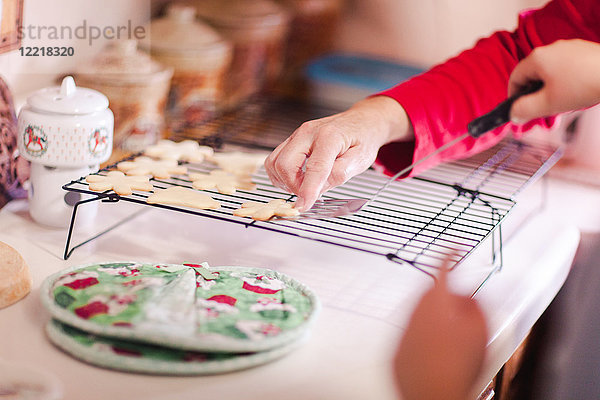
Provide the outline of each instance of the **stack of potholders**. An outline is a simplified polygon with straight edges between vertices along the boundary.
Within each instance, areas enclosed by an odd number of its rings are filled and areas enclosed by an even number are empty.
[[[185,375],[213,374],[246,368],[268,362],[284,355],[300,345],[306,336],[319,308],[318,300],[311,290],[291,278],[273,270],[244,267],[210,267],[206,264],[160,264],[129,262],[112,262],[86,265],[68,269],[52,275],[45,280],[41,293],[44,304],[54,317],[47,325],[47,334],[53,343],[68,353],[89,363],[113,369],[154,374]]]

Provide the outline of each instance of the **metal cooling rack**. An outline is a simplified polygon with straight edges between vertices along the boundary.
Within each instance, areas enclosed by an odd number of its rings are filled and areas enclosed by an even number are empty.
[[[515,204],[515,195],[551,167],[560,158],[560,151],[544,145],[508,140],[472,158],[440,165],[416,177],[394,182],[379,198],[355,214],[336,218],[317,220],[276,220],[261,222],[235,216],[231,213],[246,201],[266,202],[273,199],[294,200],[294,197],[272,186],[264,170],[260,170],[252,176],[257,188],[251,191],[240,190],[233,195],[224,195],[214,191],[208,191],[213,198],[221,203],[221,209],[205,210],[145,203],[149,193],[136,191],[131,196],[121,196],[111,191],[101,193],[90,191],[84,178],[63,185],[63,189],[93,196],[78,203],[74,207],[64,254],[66,260],[75,249],[105,233],[69,248],[78,206],[97,200],[114,203],[131,202],[146,207],[156,207],[256,228],[330,244],[385,257],[391,261],[412,266],[429,275],[440,265],[441,260],[452,254],[453,269],[487,238],[492,237],[492,257],[495,270],[501,268],[502,238],[501,223]],[[368,197],[384,184],[387,178],[376,171],[369,170],[325,194],[324,198]],[[177,185],[191,188],[192,182],[183,175],[164,180],[151,179],[154,187],[162,189]],[[191,172],[208,172],[216,166],[204,164],[185,164]],[[97,173],[104,174],[115,166],[110,166]]]
[[[560,157],[561,151],[545,144],[508,140],[471,158],[444,164],[429,170],[417,177],[395,182],[376,200],[356,214],[331,219],[286,221],[282,220],[262,222],[233,216],[232,211],[247,201],[266,202],[273,199],[294,200],[294,197],[273,187],[263,169],[253,176],[258,188],[251,191],[239,191],[234,195],[222,195],[215,191],[207,191],[222,205],[219,210],[201,210],[163,205],[150,205],[146,203],[148,193],[136,192],[129,196],[120,196],[112,192],[99,193],[90,191],[84,177],[63,186],[65,190],[88,194],[92,197],[78,202],[74,207],[64,254],[65,260],[77,248],[108,232],[111,228],[70,248],[76,212],[79,206],[98,200],[115,203],[123,201],[185,213],[326,243],[385,257],[391,261],[412,266],[432,276],[432,270],[439,266],[441,260],[451,255],[454,269],[486,239],[491,236],[493,271],[502,267],[502,222],[516,203],[515,196],[528,185],[545,173]],[[304,121],[322,117],[339,111],[296,100],[259,96],[243,107],[219,116],[198,127],[172,132],[171,140],[192,139],[217,149],[272,150]],[[388,178],[370,169],[325,194],[324,198],[369,197],[385,183]],[[183,177],[176,177],[166,180],[151,180],[156,188],[165,188],[175,185],[191,187],[191,182]],[[207,172],[215,167],[209,164],[187,164],[189,172]],[[104,174],[115,166],[110,166],[98,172]]]
[[[177,141],[187,139],[196,140],[202,144],[218,149],[225,144],[239,146],[247,149],[266,150],[270,151],[276,147],[304,121],[315,119],[333,114],[341,110],[325,107],[294,99],[259,96],[238,109],[229,111],[197,127],[188,127],[171,133],[171,138]]]

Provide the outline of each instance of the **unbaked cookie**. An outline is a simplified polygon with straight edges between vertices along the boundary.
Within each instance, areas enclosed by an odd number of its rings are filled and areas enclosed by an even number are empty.
[[[295,203],[289,203],[282,199],[276,199],[268,202],[269,203],[247,202],[242,204],[241,208],[233,211],[233,215],[244,217],[250,217],[255,220],[264,221],[268,220],[274,216],[289,217],[293,217],[299,215],[299,210],[293,208]]]
[[[86,182],[88,182],[90,190],[101,192],[108,190],[112,190],[121,195],[131,195],[133,190],[148,191],[152,191],[153,187],[147,176],[126,176],[122,171],[111,171],[106,175],[97,175],[93,174],[86,177]]]
[[[166,140],[161,140],[145,149],[144,154],[148,156],[163,159],[168,159],[178,161],[183,161],[195,163],[201,163],[204,159],[213,155],[213,148],[206,146],[200,146],[196,141],[190,140],[185,140],[180,142],[176,142],[164,139]]]
[[[166,179],[170,178],[171,174],[186,174],[188,169],[184,166],[178,164],[177,160],[171,159],[162,159],[158,160],[148,157],[142,156],[136,158],[132,161],[124,161],[117,164],[118,169],[128,175],[137,176],[149,175],[159,179]]]
[[[189,207],[199,209],[216,209],[220,207],[220,203],[216,201],[209,196],[196,190],[179,186],[174,186],[166,189],[159,189],[147,198],[147,203],[152,204],[162,204]]]
[[[239,175],[250,175],[254,173],[263,165],[267,155],[259,153],[226,152],[222,153],[216,153],[211,156],[207,157],[207,160],[217,165],[224,170]]]
[[[190,173],[189,177],[192,182],[193,187],[200,190],[207,190],[216,188],[221,194],[234,194],[237,189],[246,190],[253,190],[256,186],[251,181],[249,177],[245,177],[237,175],[221,170],[212,170],[209,174],[201,173]]]

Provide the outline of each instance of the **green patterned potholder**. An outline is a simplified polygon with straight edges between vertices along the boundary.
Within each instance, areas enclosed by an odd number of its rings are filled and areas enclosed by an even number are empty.
[[[299,340],[267,351],[251,353],[216,353],[200,352],[176,349],[103,337],[91,334],[64,324],[55,320],[50,320],[46,327],[46,332],[51,341],[63,350],[77,358],[94,365],[117,370],[162,375],[204,375],[228,372],[248,368],[270,362],[287,354],[299,346],[303,340]]]
[[[253,352],[269,350],[292,342],[304,334],[314,319],[320,304],[311,290],[291,278],[274,270],[246,267],[210,267],[206,264],[161,264],[130,262],[111,262],[74,267],[49,276],[44,282],[41,291],[42,301],[54,318],[69,325],[96,335],[150,343],[167,347],[198,351],[223,352]]]

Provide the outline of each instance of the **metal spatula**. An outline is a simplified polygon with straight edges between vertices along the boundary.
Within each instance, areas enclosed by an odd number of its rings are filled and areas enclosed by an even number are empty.
[[[317,200],[314,204],[312,208],[295,217],[277,217],[277,219],[316,219],[329,218],[347,215],[357,212],[380,196],[395,180],[409,172],[418,165],[451,147],[469,136],[477,138],[485,133],[498,127],[506,123],[510,120],[510,110],[515,100],[522,96],[535,92],[543,87],[543,82],[539,81],[532,81],[529,85],[525,86],[520,92],[508,98],[491,111],[475,119],[468,124],[466,133],[445,144],[431,153],[410,165],[394,175],[380,188],[370,198],[342,199],[333,199]]]

